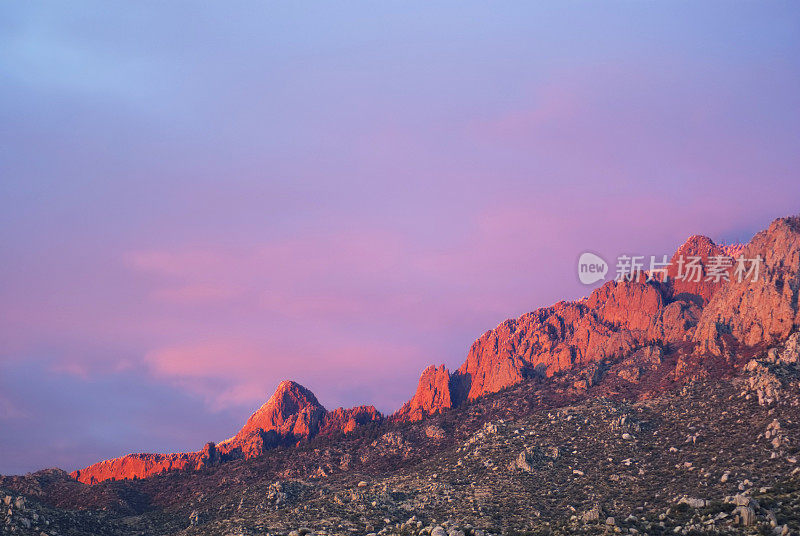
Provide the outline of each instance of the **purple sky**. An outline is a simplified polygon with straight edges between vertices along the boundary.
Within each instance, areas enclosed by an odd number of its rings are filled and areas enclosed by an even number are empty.
[[[283,378],[295,379],[313,390],[326,407],[370,403],[389,413],[412,395],[421,369],[434,362],[457,368],[474,338],[506,318],[591,291],[578,283],[574,264],[580,252],[669,254],[690,234],[702,233],[724,242],[745,240],[774,218],[800,210],[800,3],[709,2],[529,3],[358,3],[315,5],[226,2],[210,8],[191,3],[18,3],[0,6],[0,473],[18,473],[56,465],[69,470],[133,451],[188,451],[231,436]]]

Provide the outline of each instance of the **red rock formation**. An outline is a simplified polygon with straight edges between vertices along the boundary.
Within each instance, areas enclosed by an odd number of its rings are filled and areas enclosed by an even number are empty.
[[[106,480],[116,480],[138,478],[143,478],[167,471],[199,468],[201,456],[200,451],[190,453],[162,454],[130,454],[125,456],[103,461],[92,465],[84,469],[72,472],[70,476],[83,483],[91,484]]]
[[[288,438],[282,437],[274,430],[266,430],[257,429],[245,434],[239,433],[235,436],[224,441],[219,444],[219,452],[226,459],[238,458],[243,457],[247,459],[261,455],[268,450],[285,443],[287,439],[294,439],[294,437]]]
[[[760,256],[764,261],[757,281],[731,279],[729,283],[723,284],[705,307],[693,338],[698,344],[696,352],[722,355],[730,344],[748,347],[773,344],[784,339],[800,326],[800,311],[798,307],[798,293],[800,289],[800,217],[778,219],[773,222],[766,231],[759,232],[742,251],[743,258],[751,259]]]
[[[707,237],[699,235],[694,235],[689,238],[676,252],[670,260],[671,264],[668,270],[670,282],[671,295],[685,299],[695,299],[700,306],[707,303],[719,285],[711,281],[706,281],[708,258],[728,254],[723,248],[717,245]],[[685,275],[692,270],[687,267],[691,257],[701,257],[700,268],[698,277],[678,279],[679,273]],[[684,264],[680,264],[682,258]]]
[[[368,422],[379,421],[384,417],[372,406],[360,406],[348,409],[342,408],[329,412],[321,405],[311,391],[293,381],[283,381],[268,401],[252,414],[240,431],[233,437],[218,444],[207,443],[203,450],[198,452],[166,454],[133,454],[101,462],[72,473],[73,478],[88,484],[113,479],[143,478],[166,471],[176,470],[197,469],[218,463],[223,460],[242,457],[249,458],[261,455],[269,449],[281,444],[289,444],[321,433],[328,434],[340,432],[347,433]]]
[[[382,415],[377,411],[375,407],[371,406],[359,406],[352,408],[338,408],[326,414],[319,428],[318,434],[325,435],[341,432],[348,433],[365,424],[382,420]]]
[[[450,388],[450,373],[444,365],[438,367],[431,365],[423,371],[419,381],[417,390],[413,398],[401,407],[394,416],[395,420],[408,421],[420,420],[424,415],[434,413],[452,407]]]
[[[200,454],[198,465],[200,467],[205,467],[217,464],[220,460],[220,455],[218,451],[214,442],[207,442]]]
[[[744,249],[740,246],[720,247],[707,237],[697,235],[689,238],[672,257],[666,281],[647,281],[644,273],[639,281],[610,281],[594,291],[588,298],[575,302],[561,302],[503,322],[496,328],[487,332],[474,342],[464,363],[450,378],[447,398],[436,396],[442,391],[443,379],[433,380],[430,367],[422,374],[416,395],[393,416],[400,420],[418,420],[422,415],[435,412],[504,389],[533,376],[551,376],[562,371],[597,368],[593,363],[633,354],[638,348],[653,348],[692,340],[704,307],[724,285],[706,280],[709,256],[737,255]],[[675,279],[680,270],[687,271],[678,262],[681,257],[688,263],[690,257],[700,257],[700,281]],[[623,371],[621,377],[638,378],[639,365],[631,364],[630,373]],[[791,323],[784,320],[777,333],[784,334]]]
[[[244,426],[234,437],[220,443],[219,450],[224,454],[231,456],[241,455],[247,458],[261,455],[265,451],[280,443],[282,439],[294,440],[311,437],[321,433],[352,432],[357,426],[382,419],[382,415],[372,406],[360,406],[348,409],[342,408],[329,412],[321,405],[311,391],[293,381],[283,381],[270,399],[250,417]]]
[[[250,417],[235,436],[222,442],[218,446],[220,453],[229,457],[243,456],[247,458],[259,455],[280,443],[282,438],[288,439],[309,437],[318,431],[320,423],[326,412],[325,408],[320,404],[312,392],[295,382],[287,380],[280,383],[272,396],[255,412]]]
[[[266,450],[278,444],[281,438],[296,439],[312,437],[320,433],[329,434],[339,432],[351,432],[358,426],[373,421],[379,421],[384,417],[372,406],[360,406],[348,409],[338,408],[330,412],[322,406],[312,392],[296,382],[286,380],[281,383],[269,400],[254,413],[234,437],[220,443],[219,450],[225,454],[239,452],[247,458],[261,455]]]
[[[260,407],[247,421],[237,435],[245,436],[256,430],[261,430],[265,431],[274,430],[283,435],[291,434],[300,437],[306,437],[315,433],[326,412],[325,408],[320,404],[312,392],[295,382],[287,380],[280,383],[274,393],[267,402]]]
[[[478,339],[472,346],[465,362],[458,370],[455,376],[456,403],[499,391],[534,375],[551,376],[555,373],[623,354],[642,346],[670,337],[675,337],[677,333],[671,327],[674,323],[684,321],[686,316],[680,308],[665,316],[665,303],[660,284],[642,282],[610,281],[594,291],[588,298],[578,302],[562,302],[504,322]]]

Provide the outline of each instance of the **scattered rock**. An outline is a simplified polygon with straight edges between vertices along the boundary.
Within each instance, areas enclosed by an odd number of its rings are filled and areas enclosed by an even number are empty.
[[[593,507],[582,514],[581,519],[583,522],[587,523],[599,521],[603,515],[603,511],[600,505],[595,504]]]
[[[704,499],[695,498],[684,496],[678,500],[678,504],[685,504],[691,508],[698,509],[706,507],[708,505],[708,501]]]
[[[425,435],[431,439],[440,440],[444,439],[446,435],[445,431],[440,427],[433,425],[429,425],[425,427]]]
[[[512,468],[521,470],[525,472],[529,472],[533,471],[533,467],[530,463],[530,454],[526,451],[522,451],[511,464]]]

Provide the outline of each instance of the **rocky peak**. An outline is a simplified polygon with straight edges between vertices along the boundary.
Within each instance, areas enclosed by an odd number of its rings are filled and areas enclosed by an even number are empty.
[[[715,243],[708,237],[701,235],[693,235],[687,239],[685,243],[679,247],[670,260],[670,265],[667,271],[669,278],[668,288],[672,298],[695,301],[699,305],[707,304],[718,285],[712,282],[705,281],[707,274],[708,258],[728,254],[724,249]],[[696,278],[687,265],[696,257],[700,257]],[[688,273],[693,275],[690,279],[685,277],[678,279],[678,275],[685,275]]]
[[[730,282],[722,283],[704,310],[693,339],[698,345],[696,351],[701,354],[723,355],[730,346],[754,347],[773,344],[784,339],[800,326],[800,311],[798,307],[798,294],[800,290],[800,216],[775,220],[766,231],[759,232],[741,252],[745,260],[760,257],[762,261],[757,280],[731,278]]]
[[[251,415],[237,436],[245,436],[256,430],[270,431],[274,430],[281,434],[308,437],[318,430],[320,420],[324,417],[326,411],[311,391],[296,382],[289,380],[285,380],[280,383],[274,393],[267,402]]]
[[[329,412],[318,401],[312,392],[296,382],[287,380],[280,383],[275,392],[266,403],[253,413],[239,432],[233,437],[218,445],[218,450],[229,457],[241,456],[248,458],[261,455],[267,450],[281,444],[289,444],[321,434],[348,433],[365,424],[382,420],[383,416],[372,406],[359,406],[351,408],[338,408]]]
[[[424,415],[434,413],[453,406],[450,388],[450,373],[444,365],[438,367],[431,365],[424,370],[420,378],[414,397],[400,408],[393,418],[398,420],[411,421],[420,420]]]

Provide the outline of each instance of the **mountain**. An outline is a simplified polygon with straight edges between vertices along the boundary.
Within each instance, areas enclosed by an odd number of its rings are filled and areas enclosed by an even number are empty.
[[[691,236],[672,257],[668,281],[610,281],[579,301],[558,303],[501,323],[474,342],[464,363],[453,373],[442,365],[425,368],[413,397],[388,419],[369,406],[327,411],[309,390],[294,382],[285,381],[233,438],[192,453],[135,454],[99,463],[72,475],[56,470],[0,479],[0,525],[8,533],[131,536],[135,534],[352,534],[489,536],[503,534],[797,534],[800,530],[800,312],[800,217],[778,219],[744,246],[719,246],[705,236]],[[764,260],[757,277],[712,279],[720,255]],[[698,281],[678,281],[679,259],[698,257]]]
[[[307,437],[316,431],[326,411],[311,391],[295,382],[286,380],[280,383],[274,393],[265,404],[252,414],[235,438],[245,437],[256,431],[274,431],[282,435],[294,435],[300,437]]]
[[[727,351],[744,352],[783,340],[800,325],[797,303],[800,273],[800,217],[778,219],[746,245],[719,246],[706,236],[692,235],[671,257],[666,280],[648,279],[646,272],[631,280],[608,281],[585,298],[577,301],[562,301],[506,321],[479,337],[472,345],[463,364],[452,374],[445,366],[429,366],[421,375],[415,395],[389,419],[393,422],[412,422],[465,404],[529,380],[544,379],[566,374],[574,376],[573,387],[586,392],[609,374],[634,385],[650,371],[657,369],[666,358],[676,360],[672,378],[692,373],[691,363],[708,357],[723,357]],[[364,424],[383,422],[383,416],[370,405],[328,412],[308,389],[292,381],[284,381],[234,437],[196,452],[169,454],[134,454],[101,462],[72,474],[80,482],[93,483],[108,479],[142,478],[166,471],[196,469],[223,461],[260,456],[273,447],[292,445],[321,434],[351,433]],[[764,259],[757,281],[709,280],[710,263],[722,254]],[[680,280],[678,276],[689,269],[685,261],[696,257],[698,269],[697,280]],[[692,352],[675,352],[689,346]]]
[[[798,306],[798,293],[800,283],[800,217],[776,219],[766,230],[759,233],[744,247],[742,254],[748,258],[760,257],[764,259],[762,271],[756,281],[746,280],[741,282],[734,280],[722,286],[715,292],[704,311],[693,337],[698,354],[708,353],[718,355],[742,348],[752,348],[772,344],[784,339],[800,325],[800,310]]]
[[[316,397],[311,391],[294,381],[282,381],[268,401],[252,414],[240,431],[234,437],[219,443],[218,448],[223,457],[229,458],[243,456],[247,458],[261,455],[266,450],[280,444],[292,444],[303,438],[308,438],[321,434],[347,433],[353,431],[355,427],[380,420],[384,417],[372,406],[360,406],[352,408],[338,408],[329,412],[318,401]]]
[[[233,453],[247,457],[258,455],[266,449],[278,445],[284,439],[306,438],[315,434],[319,429],[320,423],[327,412],[310,390],[292,381],[282,381],[266,403],[253,413],[235,436],[218,444],[220,452],[226,454]]]
[[[162,454],[136,453],[100,462],[74,472],[70,475],[80,482],[92,484],[106,480],[143,478],[173,470],[196,470],[221,462],[239,458],[250,458],[261,455],[269,449],[282,445],[294,445],[300,440],[323,434],[347,433],[362,425],[382,420],[382,416],[373,406],[361,406],[353,408],[339,408],[329,412],[318,401],[312,392],[298,383],[286,380],[280,383],[269,400],[253,413],[235,436],[219,443],[207,443],[203,450],[197,452]]]
[[[474,342],[464,363],[452,375],[445,369],[428,368],[422,374],[416,394],[394,416],[400,420],[418,420],[425,414],[432,414],[507,388],[537,376],[550,377],[560,372],[580,370],[586,387],[593,385],[602,373],[602,362],[639,351],[651,356],[662,353],[663,349],[690,341],[697,344],[696,354],[721,355],[727,345],[753,347],[785,339],[800,323],[797,302],[800,268],[800,217],[778,219],[746,245],[719,246],[706,236],[693,235],[672,255],[666,281],[646,281],[646,274],[642,274],[639,281],[610,281],[593,291],[588,298],[572,302],[561,302],[503,322]],[[709,259],[724,255],[763,258],[762,275],[757,281],[709,281]],[[677,278],[681,265],[691,257],[699,257],[697,281]],[[639,374],[639,365],[631,364],[627,374],[631,377]]]
[[[105,481],[87,487],[57,469],[0,479],[0,525],[6,534],[93,536],[183,536],[213,534],[317,536],[382,534],[388,536],[492,536],[526,534],[652,534],[796,535],[800,527],[800,419],[800,331],[738,365],[722,361],[722,374],[705,376],[697,372],[720,372],[713,357],[692,365],[696,374],[681,381],[668,380],[677,363],[670,354],[645,356],[653,366],[639,378],[634,391],[624,392],[621,387],[632,383],[610,370],[589,390],[574,389],[572,372],[531,380],[413,422],[384,422],[332,437],[321,434],[294,447],[268,450],[261,456],[208,466],[196,471],[174,471],[139,480]],[[650,386],[657,388],[652,396],[640,396]],[[692,348],[675,349],[680,356]]]

